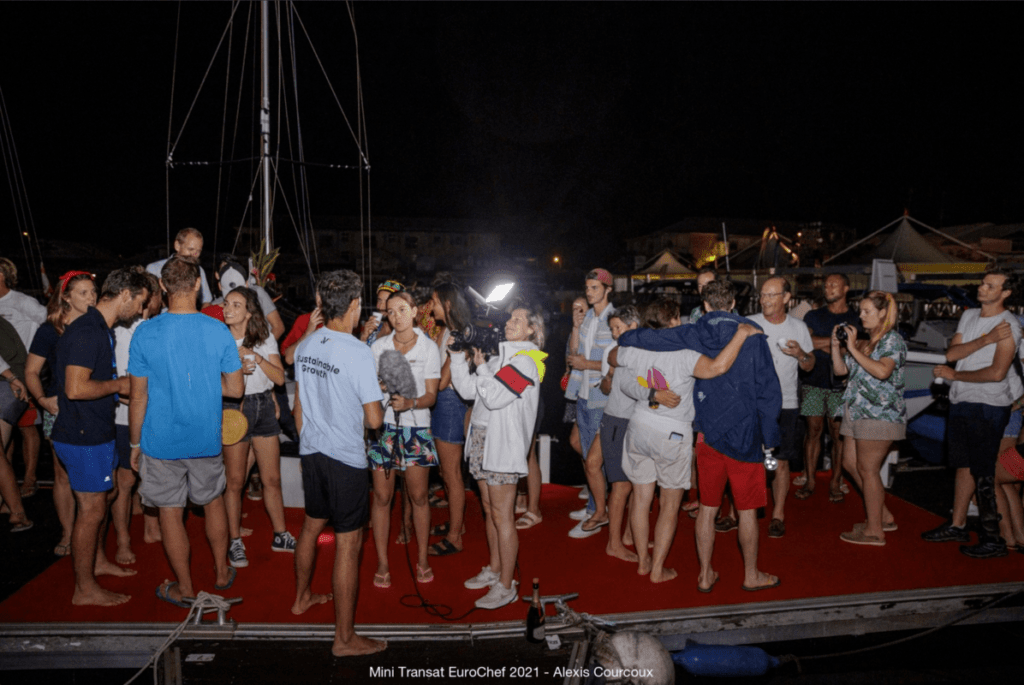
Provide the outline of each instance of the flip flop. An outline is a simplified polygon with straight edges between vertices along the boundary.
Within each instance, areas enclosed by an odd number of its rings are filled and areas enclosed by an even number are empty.
[[[38,484],[34,482],[30,484],[23,484],[20,490],[20,494],[22,499],[26,499],[32,497],[37,493],[38,489]]]
[[[158,599],[171,604],[177,607],[182,608],[191,609],[195,598],[183,598],[180,600],[176,600],[169,595],[169,590],[174,586],[178,585],[177,581],[171,581],[161,585],[156,588],[156,595]]]
[[[527,511],[515,522],[515,527],[519,530],[523,530],[528,529],[542,522],[543,518],[540,516],[531,512]]]
[[[375,573],[374,576],[373,585],[378,588],[383,589],[387,589],[391,587],[391,580],[390,573],[388,572],[384,574]]]
[[[450,521],[433,526],[430,530],[430,536],[446,536],[450,530]]]
[[[590,533],[595,532],[601,528],[609,525],[610,521],[609,519],[605,519],[604,521],[595,523],[591,528],[587,528],[587,524],[593,521],[589,519],[582,523],[581,530],[586,533]]]
[[[237,574],[237,568],[229,566],[229,579],[226,584],[222,585],[215,584],[214,588],[218,590],[226,590],[231,588],[236,578]]]
[[[702,593],[711,593],[715,585],[718,581],[720,579],[720,575],[716,575],[715,579],[709,587],[703,589],[698,583],[698,591]]]
[[[416,563],[416,582],[423,584],[429,583],[434,580],[434,574],[432,568],[423,569]]]
[[[814,489],[810,489],[805,486],[798,489],[794,494],[795,497],[800,500],[805,500],[812,496],[814,492]]]
[[[59,544],[55,546],[54,551],[55,556],[59,557],[63,557],[67,556],[71,554],[71,547],[70,542],[66,544]]]
[[[18,533],[28,531],[34,527],[34,523],[28,519],[26,515],[22,513],[19,523],[14,523],[10,529],[10,533]]]
[[[805,473],[796,477],[792,482],[794,486],[800,487],[805,486],[808,481],[808,477]]]
[[[768,584],[754,587],[743,585],[741,586],[744,591],[753,592],[769,589],[779,586],[781,584],[781,580],[777,577],[775,581],[776,582]]]
[[[446,539],[442,539],[442,540],[429,546],[428,549],[428,555],[437,556],[447,556],[458,553],[462,551],[456,547],[449,541]]]

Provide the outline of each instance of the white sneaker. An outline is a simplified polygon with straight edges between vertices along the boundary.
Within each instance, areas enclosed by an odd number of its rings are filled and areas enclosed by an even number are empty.
[[[481,589],[485,587],[492,586],[498,581],[500,575],[490,569],[489,565],[482,568],[480,573],[464,582],[464,586],[468,589]]]
[[[586,484],[582,489],[578,496],[581,500],[589,500],[590,494],[589,488]]]
[[[568,536],[575,539],[582,539],[590,537],[597,534],[601,530],[600,526],[588,531],[583,529],[584,521],[580,521],[574,528],[569,531]]]
[[[593,512],[588,512],[587,508],[585,507],[581,509],[571,512],[569,516],[573,520],[580,521],[584,521],[592,516]]]
[[[978,507],[972,500],[969,504],[967,515],[969,517],[977,517],[980,515]]]
[[[496,609],[516,601],[518,597],[517,587],[517,583],[513,580],[510,588],[506,588],[499,582],[494,582],[490,587],[489,592],[475,602],[476,607],[483,609]]]

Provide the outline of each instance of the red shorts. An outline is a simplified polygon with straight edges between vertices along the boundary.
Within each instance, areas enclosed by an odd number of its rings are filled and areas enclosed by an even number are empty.
[[[1017,447],[1011,447],[1002,453],[999,457],[999,464],[1012,476],[1019,481],[1024,481],[1024,460],[1018,452]]]
[[[18,427],[28,427],[37,424],[38,414],[36,406],[32,400],[30,400],[27,408],[18,421]]]
[[[767,506],[767,496],[765,466],[761,463],[749,463],[736,460],[722,454],[701,440],[697,443],[696,460],[699,478],[699,500],[701,505],[717,508],[721,506],[722,498],[727,482],[731,485],[734,504],[737,510],[746,510],[755,509]]]

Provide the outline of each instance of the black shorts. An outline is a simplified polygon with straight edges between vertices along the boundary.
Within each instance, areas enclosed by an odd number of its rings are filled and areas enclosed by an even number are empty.
[[[115,427],[116,431],[115,438],[115,444],[118,457],[118,467],[124,469],[131,470],[130,455],[131,451],[130,442],[130,433],[129,426],[117,424]]]
[[[781,440],[778,452],[775,456],[780,460],[784,459],[792,465],[801,460],[800,448],[801,442],[800,410],[797,408],[780,410],[779,421]]]
[[[368,519],[369,485],[366,468],[354,468],[319,452],[307,455],[301,455],[302,477],[306,514],[311,518],[327,520],[338,534],[360,530]]]

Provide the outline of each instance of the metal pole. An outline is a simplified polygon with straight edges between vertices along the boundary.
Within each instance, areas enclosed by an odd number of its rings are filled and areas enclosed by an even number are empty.
[[[725,245],[725,255],[726,267],[727,273],[731,273],[729,261],[729,244],[727,236],[726,226],[725,222],[722,222],[722,227],[723,241]]]
[[[270,96],[269,37],[269,4],[268,0],[262,0],[261,5],[261,54],[262,60],[261,109],[262,167],[263,179],[262,228],[266,254],[270,254],[271,246],[271,180],[270,157],[270,108],[269,100]]]

